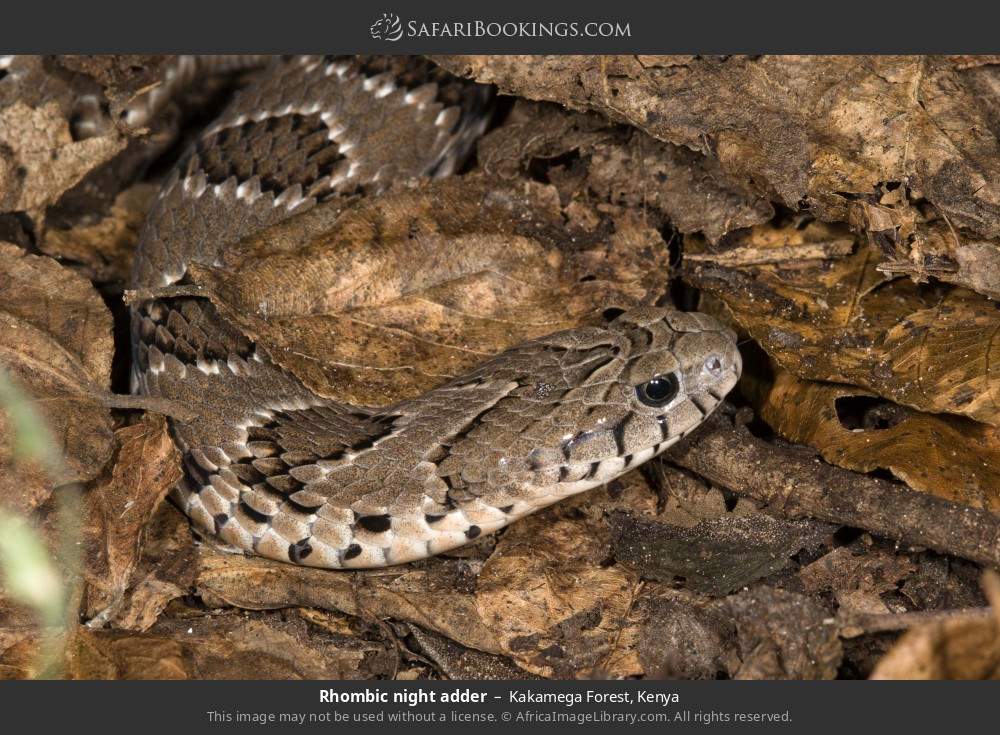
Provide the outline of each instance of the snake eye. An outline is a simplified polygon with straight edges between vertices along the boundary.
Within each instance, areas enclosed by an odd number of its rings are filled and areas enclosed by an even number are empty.
[[[674,373],[670,373],[656,376],[650,380],[636,387],[636,393],[640,402],[650,407],[661,407],[672,401],[679,391],[679,381]]]

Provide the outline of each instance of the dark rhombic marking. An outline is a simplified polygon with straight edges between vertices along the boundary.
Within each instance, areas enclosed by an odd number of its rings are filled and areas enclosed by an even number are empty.
[[[310,538],[308,537],[288,546],[288,554],[290,561],[297,564],[310,555],[313,549],[309,543]]]
[[[391,526],[391,517],[386,513],[381,515],[368,515],[358,517],[356,522],[358,526],[372,533],[382,533],[388,531]]]
[[[215,533],[218,535],[222,528],[229,520],[229,516],[223,513],[219,513],[213,517]]]
[[[349,560],[354,558],[360,555],[362,551],[361,545],[355,543],[350,545],[344,550],[344,554],[343,556],[344,560]]]
[[[466,531],[466,535],[469,540],[474,539],[478,537],[481,533],[481,528],[475,525],[471,525]]]
[[[205,172],[209,184],[220,184],[234,176],[239,183],[258,175],[262,192],[272,192],[276,195],[297,184],[301,185],[304,193],[308,194],[311,186],[320,179],[331,174],[339,162],[345,159],[336,143],[329,140],[329,130],[319,113],[308,115],[291,113],[283,115],[266,117],[262,120],[248,120],[239,125],[224,128],[198,141],[196,149],[197,161]],[[288,154],[278,155],[279,151],[292,151]],[[189,171],[194,167],[189,163]]]

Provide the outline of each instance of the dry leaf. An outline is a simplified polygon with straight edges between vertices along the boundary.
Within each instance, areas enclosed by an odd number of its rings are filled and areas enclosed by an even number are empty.
[[[1000,380],[996,374],[1000,360],[1000,313],[989,299],[964,289],[931,289],[900,279],[886,282],[869,250],[863,248],[851,256],[829,260],[734,267],[696,264],[685,271],[692,283],[724,302],[739,325],[748,331],[781,366],[804,378],[864,386],[895,402],[925,411],[956,413],[993,425],[1000,425]],[[761,249],[827,241],[844,236],[841,229],[815,223],[800,230],[792,226],[754,228],[731,244]]]
[[[84,615],[104,621],[116,613],[139,561],[144,530],[162,500],[170,489],[181,477],[180,454],[174,444],[165,419],[161,416],[150,415],[137,424],[118,430],[116,436],[120,449],[109,477],[88,492],[85,498],[86,508],[85,533],[86,546],[84,567],[87,584]]]
[[[475,176],[421,183],[418,187],[400,188],[360,202],[340,212],[340,202],[295,217],[250,240],[247,249],[216,268],[193,267],[190,272],[226,318],[316,391],[351,403],[380,405],[415,396],[514,344],[599,317],[603,309],[653,302],[666,284],[667,252],[657,231],[628,218],[588,231],[567,227],[552,189],[531,183],[516,189]]]
[[[435,558],[421,564],[353,573],[340,573],[283,564],[260,558],[224,554],[203,546],[200,552],[196,591],[210,607],[233,606],[254,610],[264,610],[298,605],[340,611],[369,620],[391,618],[411,622],[441,634],[463,645],[489,652],[499,652],[500,648],[492,633],[479,617],[474,598],[468,586],[470,578],[467,563],[455,559]]]
[[[501,643],[501,650],[530,672],[549,677],[568,678],[593,676],[597,673],[618,677],[638,674],[639,670],[608,670],[613,658],[628,664],[628,660],[614,656],[622,630],[638,590],[636,578],[622,567],[600,565],[607,552],[606,541],[595,535],[586,518],[572,512],[570,505],[562,504],[550,510],[528,518],[511,527],[500,540],[478,578],[476,598],[480,615]]]
[[[143,531],[142,553],[122,603],[105,623],[111,627],[139,631],[148,630],[172,600],[190,594],[194,586],[197,562],[197,554],[189,520],[173,504],[164,501]]]
[[[1000,512],[1000,429],[960,417],[919,412],[894,404],[880,403],[870,398],[871,394],[854,388],[800,380],[786,371],[780,371],[760,410],[763,418],[783,436],[791,441],[815,447],[828,462],[859,472],[887,469],[912,488],[968,505]],[[859,401],[860,416],[850,415],[852,401]]]
[[[843,546],[838,547],[801,569],[799,574],[806,592],[813,593],[829,590],[833,592],[839,606],[838,613],[842,618],[854,614],[887,614],[891,612],[881,598],[882,593],[895,591],[903,581],[916,571],[916,565],[905,556],[873,548],[862,554]]]
[[[714,679],[738,669],[740,662],[735,650],[735,626],[724,602],[711,601],[685,590],[673,590],[651,587],[644,590],[634,608],[640,620],[636,648],[646,677],[658,679]]]
[[[782,570],[790,564],[790,557],[806,547],[816,547],[835,530],[825,524],[806,521],[785,521],[761,514],[746,516],[725,515],[719,518],[704,520],[690,528],[665,523],[618,510],[608,516],[612,531],[615,560],[645,578],[668,583],[679,577],[687,589],[717,597],[735,591],[761,578]]]
[[[286,620],[279,614],[264,614],[248,619],[240,615],[207,616],[196,619],[166,620],[146,634],[78,629],[70,649],[68,677],[74,679],[345,679],[384,677],[391,675],[394,657],[381,645],[350,637],[334,635],[315,629],[303,620]]]
[[[887,189],[881,196],[874,195],[868,200],[854,201],[848,211],[848,220],[854,228],[865,232],[870,246],[883,257],[878,270],[895,275],[906,275],[919,283],[933,278],[967,287],[994,299],[1000,298],[1000,244],[961,232],[925,203],[913,202],[902,188]]]
[[[419,645],[420,652],[434,663],[447,678],[461,680],[489,680],[493,681],[530,679],[532,676],[511,662],[508,658],[463,647],[444,637],[424,630],[417,626],[409,626],[409,631]]]
[[[736,626],[742,663],[731,675],[736,679],[834,679],[843,653],[834,621],[816,601],[801,594],[763,586],[759,586],[728,598],[727,602]]]
[[[113,349],[110,312],[89,282],[49,258],[29,255],[16,246],[0,242],[0,361],[37,405],[62,456],[62,472],[53,480],[57,484],[86,481],[97,476],[114,449],[110,414],[94,396],[96,391],[108,389]],[[20,478],[11,465],[9,426],[0,426],[0,468],[0,503],[24,513],[42,503],[52,489],[52,481],[38,468],[27,468]]]

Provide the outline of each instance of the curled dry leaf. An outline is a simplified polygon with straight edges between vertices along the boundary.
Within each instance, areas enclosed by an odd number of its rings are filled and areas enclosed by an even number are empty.
[[[678,483],[688,480],[698,489],[670,504],[662,516],[657,514],[658,499],[640,472],[634,471],[608,486],[607,491],[596,490],[557,505],[510,527],[498,541],[495,551],[485,563],[476,585],[477,606],[482,617],[494,632],[504,652],[521,667],[537,675],[556,678],[603,677],[618,678],[662,673],[660,667],[643,658],[644,632],[649,627],[649,608],[639,604],[649,584],[637,579],[642,570],[613,562],[613,528],[608,518],[618,511],[636,517],[665,517],[679,524],[704,514],[715,515],[726,512],[721,496],[691,478],[677,476]]]
[[[111,314],[89,282],[49,258],[29,255],[16,246],[0,242],[0,362],[36,403],[62,456],[62,470],[54,480],[56,484],[87,481],[97,476],[114,451],[110,414],[94,396],[96,391],[108,389],[112,354]],[[11,441],[6,424],[2,425],[0,451],[0,503],[24,513],[39,505],[52,489],[52,481],[40,469],[27,468],[27,477],[12,470]]]
[[[644,672],[648,678],[665,679],[716,679],[723,673],[728,676],[738,670],[740,663],[735,644],[735,625],[724,601],[710,600],[685,590],[674,590],[651,586],[644,589],[635,606],[638,631],[635,647]]]
[[[190,272],[223,315],[313,389],[352,403],[381,405],[417,395],[514,344],[600,317],[602,309],[653,302],[666,286],[667,254],[661,236],[653,229],[629,218],[598,224],[592,231],[567,226],[553,189],[528,182],[517,188],[473,176],[421,183],[419,187],[395,189],[339,211],[339,202],[302,214],[251,240],[248,250],[217,267],[192,267]]]
[[[650,583],[643,588],[629,616],[629,624],[624,637],[637,655],[641,670],[647,678],[830,679],[835,677],[843,654],[835,621],[815,599],[795,592],[759,585],[727,597],[711,598],[685,590],[670,589],[657,583]]]
[[[891,275],[906,275],[918,283],[933,278],[967,287],[994,299],[1000,299],[1000,244],[957,230],[947,218],[941,216],[925,202],[913,202],[904,189],[900,187],[852,203],[848,212],[848,221],[853,228],[866,232],[869,244],[883,257],[878,269]]]
[[[121,604],[111,611],[110,618],[92,618],[87,624],[93,627],[103,624],[111,627],[143,632],[150,628],[171,601],[189,594],[193,588],[197,567],[197,554],[189,521],[173,504],[163,501],[144,530],[140,558],[132,574]]]
[[[896,590],[904,580],[917,570],[917,566],[905,555],[891,553],[883,549],[871,548],[865,553],[859,553],[841,545],[801,569],[799,575],[806,592],[813,593],[828,590],[832,592],[839,606],[838,616],[842,618],[857,614],[888,614],[890,610],[881,598],[881,594]]]
[[[903,279],[887,281],[877,269],[877,260],[866,247],[850,256],[835,259],[728,267],[698,263],[685,270],[690,282],[724,302],[739,325],[748,331],[781,366],[804,378],[864,386],[893,401],[925,411],[961,414],[992,425],[1000,425],[1000,380],[997,373],[1000,362],[1000,313],[989,299],[962,288],[925,288]],[[763,249],[843,238],[843,230],[815,223],[804,228],[763,226],[732,240],[735,246]]]
[[[440,635],[426,631],[417,626],[407,626],[410,633],[418,644],[421,654],[430,660],[446,678],[460,680],[522,680],[532,678],[527,672],[512,663],[508,658],[464,647]]]
[[[180,454],[174,444],[165,419],[161,416],[149,415],[137,424],[118,430],[115,435],[120,448],[109,477],[88,492],[85,498],[86,507],[85,534],[86,545],[84,570],[87,583],[85,602],[85,616],[104,622],[116,613],[139,562],[144,530],[167,492],[181,477]]]
[[[791,441],[815,447],[828,462],[860,473],[886,468],[912,488],[972,506],[1000,512],[1000,429],[961,417],[920,412],[873,398],[870,393],[849,387],[801,380],[786,371],[780,371],[760,410],[763,418],[779,433]]]

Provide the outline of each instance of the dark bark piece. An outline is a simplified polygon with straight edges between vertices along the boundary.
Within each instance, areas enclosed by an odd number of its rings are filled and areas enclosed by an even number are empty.
[[[615,559],[647,579],[670,582],[676,577],[683,577],[686,589],[714,596],[728,594],[786,567],[791,556],[803,548],[817,546],[836,529],[825,524],[775,519],[763,514],[742,517],[729,515],[702,521],[691,528],[650,520],[626,511],[614,511],[609,515]]]

